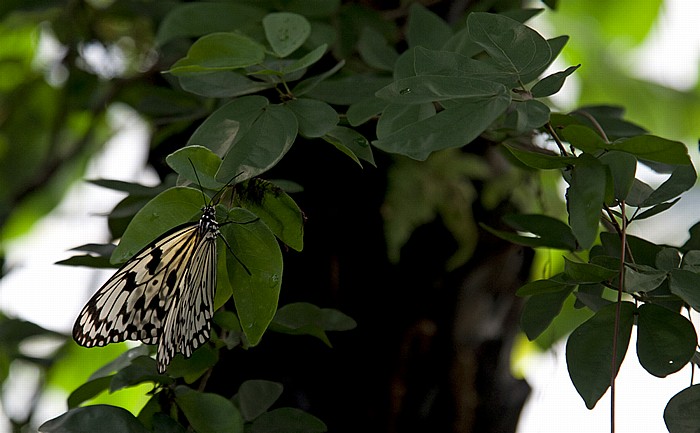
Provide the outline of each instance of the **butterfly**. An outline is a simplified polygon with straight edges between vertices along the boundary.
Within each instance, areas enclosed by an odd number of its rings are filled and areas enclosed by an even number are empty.
[[[189,358],[195,350],[209,339],[213,314],[213,301],[216,287],[217,257],[216,239],[219,235],[219,225],[215,218],[215,207],[210,204],[203,207],[203,213],[198,222],[185,223],[170,230],[138,252],[120,268],[93,296],[83,308],[73,327],[73,338],[79,344],[86,347],[103,346],[107,344],[127,340],[139,340],[146,344],[158,344],[156,358],[158,373],[164,372],[177,352]]]

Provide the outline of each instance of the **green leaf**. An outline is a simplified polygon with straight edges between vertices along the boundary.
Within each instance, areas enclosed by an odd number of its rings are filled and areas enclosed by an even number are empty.
[[[413,50],[414,59],[413,64],[415,75],[420,76],[442,76],[457,77],[473,79],[478,79],[500,83],[510,87],[517,85],[518,75],[502,70],[492,64],[465,56],[455,52],[430,50],[419,46]]]
[[[469,102],[462,102],[431,117],[412,124],[389,136],[373,142],[375,146],[387,152],[401,154],[417,160],[424,160],[433,152],[443,149],[464,146],[476,138],[488,128],[506,109],[510,102],[510,96],[507,91],[487,101]]]
[[[700,311],[700,292],[697,287],[700,287],[700,274],[684,269],[675,269],[671,271],[669,280],[671,292],[679,297],[697,311]]]
[[[398,55],[393,47],[389,44],[381,33],[372,27],[366,26],[361,29],[357,45],[358,51],[362,60],[370,66],[379,70],[392,71],[395,63],[398,58]]]
[[[113,376],[104,376],[96,379],[90,380],[81,385],[70,394],[67,400],[68,409],[72,409],[77,407],[82,403],[91,399],[103,392],[108,390]]]
[[[374,96],[370,97],[350,105],[346,113],[347,119],[350,125],[355,127],[363,124],[382,113],[388,104],[387,102]]]
[[[178,80],[183,90],[201,96],[216,98],[230,98],[259,92],[274,86],[274,82],[266,82],[254,80],[245,76],[238,71],[224,70],[218,71],[196,72],[185,72],[178,74]]]
[[[203,188],[215,190],[222,188],[225,184],[217,181],[214,177],[221,164],[221,159],[208,148],[201,146],[186,146],[167,156],[166,161],[171,168],[182,177],[196,184],[198,184]]]
[[[373,75],[371,74],[358,74],[356,75],[350,75],[339,79],[327,80],[316,83],[314,88],[308,92],[308,96],[336,105],[350,105],[372,96],[380,89],[388,85],[393,81],[391,77]]]
[[[175,401],[184,414],[191,425],[197,433],[219,433],[223,432],[236,433],[244,433],[243,419],[240,413],[231,401],[217,394],[192,391],[182,385],[176,389],[176,394]]]
[[[580,125],[571,125],[566,127],[561,131],[560,135],[574,147],[590,154],[596,154],[603,150],[607,149],[610,145],[604,141],[602,137],[594,130],[588,127]]]
[[[641,135],[633,137],[620,139],[611,144],[612,149],[631,153],[640,159],[647,160],[669,164],[682,165],[691,165],[690,158],[686,147],[682,142],[670,140],[651,135]]]
[[[182,377],[186,383],[190,384],[194,382],[204,375],[207,371],[215,366],[219,360],[219,354],[218,350],[214,349],[209,345],[203,345],[193,352],[191,357],[185,358],[181,353],[177,353],[173,358],[167,370],[169,376],[177,378]]]
[[[192,221],[201,212],[202,204],[202,192],[192,188],[180,187],[174,187],[163,192],[150,201],[136,214],[126,230],[120,242],[115,249],[111,258],[111,263],[122,263],[134,256],[143,248],[159,237],[185,223]]]
[[[698,425],[700,425],[700,411],[696,410],[700,403],[700,383],[685,389],[674,396],[668,402],[663,415],[666,426],[670,433],[697,433]]]
[[[682,193],[688,190],[694,186],[697,179],[697,175],[694,167],[691,163],[690,165],[680,165],[673,169],[670,177],[655,190],[649,194],[646,198],[640,205],[640,207],[646,207],[658,204],[675,198]]]
[[[185,38],[196,37],[215,32],[231,31],[244,28],[252,23],[259,22],[265,14],[263,9],[249,5],[237,3],[205,2],[177,4],[169,11],[158,27],[156,42],[160,46],[175,38]]]
[[[426,119],[435,115],[436,111],[433,103],[424,103],[411,105],[401,104],[390,104],[386,106],[377,124],[376,130],[376,134],[379,139],[389,136],[407,126],[419,121]]]
[[[250,180],[238,190],[236,196],[237,204],[258,216],[275,235],[279,239],[294,250],[299,251],[303,250],[303,230],[304,218],[302,212],[291,197],[280,188],[268,181],[256,178]]]
[[[527,76],[535,73],[547,67],[552,58],[552,52],[549,43],[534,30],[516,21],[501,15],[482,13],[471,13],[467,18],[467,26],[470,38],[484,49],[489,56],[503,69],[517,74],[528,82]]]
[[[584,153],[578,157],[578,161],[572,171],[570,185],[566,194],[569,216],[569,224],[581,247],[586,250],[591,247],[597,236],[601,210],[605,198],[606,182],[606,172],[604,166],[596,159]]]
[[[89,432],[112,433],[147,433],[150,431],[134,417],[130,412],[125,409],[118,407],[106,405],[96,405],[76,408],[70,410],[58,417],[45,422],[38,428],[39,432],[48,433]]]
[[[177,75],[184,73],[238,69],[262,63],[265,52],[264,47],[248,37],[238,33],[213,33],[205,36],[196,41],[190,48],[186,56],[175,63],[167,72]]]
[[[553,279],[546,279],[542,280],[537,280],[526,284],[517,290],[516,295],[522,297],[554,293],[558,293],[568,289],[571,285],[575,286],[577,284],[573,284]]]
[[[543,242],[539,246],[548,246],[552,248],[571,250],[576,250],[576,239],[573,234],[570,227],[565,223],[557,219],[545,215],[531,214],[511,214],[503,216],[503,221],[512,228],[520,232],[529,232]]]
[[[299,127],[299,133],[305,137],[320,137],[327,133],[337,125],[339,118],[337,113],[331,106],[324,102],[318,100],[302,98],[289,101],[285,104],[295,115],[297,119]]]
[[[262,22],[266,38],[276,55],[283,58],[288,56],[301,47],[311,34],[311,26],[307,19],[301,15],[288,12],[277,12],[268,14],[263,18]]]
[[[666,271],[670,271],[680,267],[681,260],[681,256],[680,252],[675,248],[665,247],[656,255],[656,268]]]
[[[232,176],[240,174],[239,181],[247,180],[264,172],[275,166],[292,146],[297,135],[298,127],[297,118],[290,109],[282,105],[269,105],[263,109],[261,114],[256,118],[248,130],[244,132],[241,138],[234,141],[224,159],[216,176],[219,181],[227,182]]]
[[[635,267],[629,266],[625,266],[625,291],[629,293],[644,292],[650,292],[657,288],[666,280],[667,272],[645,267],[641,265],[636,265]]]
[[[682,263],[681,268],[690,271],[697,273],[700,272],[700,251],[696,250],[690,250],[685,253],[682,258]]]
[[[305,69],[315,64],[322,58],[325,53],[327,49],[327,44],[322,44],[299,59],[295,61],[289,65],[282,68],[280,72],[285,75]]]
[[[527,166],[539,169],[562,169],[573,165],[578,159],[574,157],[563,157],[537,151],[524,150],[519,148],[512,144],[504,143],[503,146],[520,161]]]
[[[637,162],[636,158],[628,153],[616,151],[610,151],[600,157],[599,161],[608,168],[612,176],[616,200],[625,200],[631,190],[635,177]]]
[[[283,392],[283,387],[280,383],[264,380],[247,380],[241,384],[238,393],[237,398],[240,405],[242,415],[246,421],[252,421],[267,411],[277,400]]]
[[[249,345],[254,346],[258,344],[269,324],[275,315],[282,278],[283,264],[281,251],[274,235],[261,219],[252,213],[242,208],[233,208],[229,213],[229,219],[232,223],[221,226],[221,232],[237,258],[227,256],[227,266],[237,313]]]
[[[319,419],[303,411],[293,408],[281,408],[261,414],[250,426],[248,433],[322,433],[327,431],[326,425]]]
[[[110,268],[115,268],[116,266],[109,261],[109,256],[103,257],[102,256],[98,257],[90,255],[76,255],[67,259],[54,262],[58,265],[75,266],[82,266],[94,268],[101,268],[105,269]]]
[[[163,385],[167,385],[173,382],[170,377],[158,374],[155,360],[149,356],[142,356],[132,360],[130,364],[119,370],[112,378],[110,385],[110,392],[114,392],[118,390],[145,382],[152,382]]]
[[[302,81],[298,84],[292,89],[292,93],[297,97],[303,96],[315,89],[318,85],[337,72],[345,65],[345,61],[341,60],[332,68],[320,74],[306,79]]]
[[[580,65],[570,67],[563,71],[557,72],[542,79],[531,88],[531,92],[534,97],[538,98],[550,96],[556,93],[560,90],[568,76],[578,69],[582,65]]]
[[[360,159],[364,160],[374,166],[375,164],[372,151],[366,138],[353,129],[341,126],[337,126],[322,137],[325,141],[333,145],[339,150],[354,160],[358,165],[362,166]]]
[[[261,96],[255,95],[238,98],[222,106],[203,121],[188,141],[186,145],[201,145],[207,147],[220,157],[226,155],[232,145],[240,141],[243,136],[249,133],[253,124],[262,114],[269,105],[268,100]]]
[[[422,75],[399,79],[377,91],[376,96],[389,102],[397,104],[420,104],[453,99],[471,101],[480,101],[501,98],[507,94],[507,88],[501,83],[474,78],[432,75]]]
[[[645,211],[640,213],[630,220],[630,222],[633,221],[645,219],[653,216],[665,211],[670,208],[680,200],[680,196],[670,202],[663,203],[656,205]]]
[[[332,309],[322,309],[312,304],[299,302],[286,305],[279,309],[271,325],[271,329],[275,331],[295,335],[310,335],[318,338],[330,347],[331,345],[325,331],[344,331],[356,328],[356,323],[353,319],[339,311]]]
[[[409,9],[408,26],[406,33],[406,37],[409,47],[414,47],[421,46],[431,49],[438,49],[442,47],[452,35],[452,31],[445,21],[437,15],[418,3],[413,3]]]
[[[697,336],[693,324],[680,314],[657,305],[647,303],[639,307],[637,322],[637,354],[641,365],[651,374],[658,377],[664,377],[678,371],[686,365],[694,355],[697,342]]]
[[[564,257],[565,265],[565,274],[573,281],[580,283],[595,283],[609,281],[618,276],[618,271],[591,263],[581,263],[572,261]]]
[[[590,319],[578,327],[569,337],[566,346],[566,357],[570,377],[579,394],[583,399],[588,409],[592,409],[609,387],[612,374],[613,342],[617,304],[611,304],[602,308]],[[631,302],[622,302],[620,306],[619,323],[614,373],[616,377],[626,353],[629,344],[636,308]]]
[[[524,132],[539,128],[549,121],[550,109],[546,105],[539,101],[535,100],[527,100],[514,103],[515,111],[510,113],[506,121],[506,126],[514,129],[518,132]]]
[[[555,317],[559,315],[566,300],[575,288],[575,285],[564,285],[560,291],[539,294],[532,296],[526,300],[521,317],[521,327],[530,341],[534,340],[542,334],[550,325]]]

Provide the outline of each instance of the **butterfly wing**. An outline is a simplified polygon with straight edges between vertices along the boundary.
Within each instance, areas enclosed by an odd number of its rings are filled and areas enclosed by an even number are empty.
[[[202,241],[198,243],[196,249],[186,270],[175,291],[175,300],[172,309],[167,316],[162,336],[159,342],[157,354],[158,370],[163,373],[177,351],[187,357],[191,356],[194,350],[209,339],[213,312],[213,302],[216,286],[216,277],[217,257],[216,240],[219,230],[211,230],[204,233]]]
[[[144,248],[120,268],[95,294],[85,306],[76,320],[73,330],[73,337],[78,344],[86,347],[103,346],[107,344],[127,340],[139,340],[147,344],[154,344],[158,342],[163,330],[163,325],[175,299],[174,295],[195,252],[200,238],[197,223],[190,223],[175,228]]]

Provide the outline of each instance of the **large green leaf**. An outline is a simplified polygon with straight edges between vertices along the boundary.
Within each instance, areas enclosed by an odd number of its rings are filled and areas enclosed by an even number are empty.
[[[337,124],[339,120],[337,112],[329,105],[325,102],[313,99],[302,98],[289,101],[285,106],[289,107],[296,117],[299,125],[299,132],[302,136],[309,137],[320,137],[332,130]]]
[[[508,92],[506,88],[502,83],[475,78],[451,76],[431,75],[421,75],[419,76],[402,78],[377,91],[376,96],[394,104],[419,104],[447,100],[487,100],[501,97]]]
[[[555,287],[551,287],[552,291],[537,294],[528,298],[523,308],[521,319],[521,326],[528,339],[532,341],[538,337],[547,329],[554,319],[562,310],[564,303],[575,288],[575,285],[562,284],[558,286],[559,290],[554,291]]]
[[[223,432],[232,433],[244,433],[243,419],[240,413],[231,401],[217,394],[199,392],[193,391],[183,386],[176,388],[176,394],[175,401],[184,414],[191,425],[197,433],[219,433]]]
[[[639,135],[634,137],[621,139],[614,142],[611,147],[613,149],[631,153],[640,159],[647,160],[669,164],[684,165],[690,165],[691,163],[687,148],[682,142],[666,139],[651,135]]]
[[[188,141],[186,145],[201,145],[207,147],[220,157],[224,157],[234,143],[240,141],[242,137],[249,133],[253,124],[262,114],[264,110],[269,104],[268,100],[261,96],[256,95],[238,98],[222,106],[213,113],[197,128]]]
[[[224,184],[216,180],[214,177],[219,168],[221,163],[221,159],[209,149],[203,146],[198,146],[186,146],[167,156],[166,161],[171,168],[182,177],[204,188],[215,190],[222,188]]]
[[[601,210],[605,198],[606,184],[606,172],[604,166],[596,159],[584,153],[580,156],[572,171],[570,185],[566,194],[569,216],[569,224],[580,245],[584,249],[590,248],[597,237]]]
[[[452,35],[452,31],[446,22],[433,12],[418,3],[414,3],[410,6],[408,21],[408,27],[406,37],[409,47],[415,47],[420,46],[432,49],[439,49]]]
[[[700,422],[700,413],[697,409],[700,405],[700,383],[689,387],[680,392],[673,397],[669,401],[664,411],[664,421],[670,433],[697,433]]]
[[[191,46],[186,56],[175,63],[168,72],[177,75],[182,73],[203,72],[218,70],[227,70],[243,68],[262,63],[265,53],[264,47],[248,37],[238,33],[212,33],[201,38]]]
[[[264,380],[247,380],[241,384],[236,398],[241,409],[241,413],[246,421],[251,421],[267,411],[277,400],[283,392],[283,387],[280,383]]]
[[[503,69],[518,74],[526,83],[530,76],[546,68],[552,58],[552,51],[548,42],[534,30],[514,20],[501,15],[482,13],[471,13],[467,19],[467,26],[470,38],[484,49],[489,56]]]
[[[185,3],[175,5],[168,13],[158,27],[156,38],[157,45],[162,45],[175,38],[186,38],[203,36],[210,33],[231,31],[243,28],[261,20],[265,13],[263,9],[250,5],[237,3],[217,2],[200,2],[196,3]]]
[[[301,15],[288,12],[277,12],[266,15],[262,21],[263,26],[267,40],[276,55],[280,57],[285,57],[291,54],[297,49],[303,45],[311,33],[311,26],[307,19]]]
[[[697,344],[697,336],[693,324],[687,319],[678,313],[657,305],[647,303],[639,307],[637,322],[637,354],[641,365],[651,374],[658,377],[664,377],[678,371],[686,365],[694,355]]]
[[[697,311],[700,311],[700,290],[697,289],[700,287],[700,274],[684,269],[676,269],[671,271],[669,280],[671,292],[679,297]]]
[[[613,341],[617,304],[611,304],[602,308],[591,318],[578,327],[569,337],[566,346],[566,357],[570,377],[575,387],[589,409],[593,408],[609,387],[612,375]],[[616,376],[624,358],[629,344],[636,308],[631,302],[622,302],[620,306],[620,312],[614,372]]]
[[[428,118],[409,125],[396,132],[372,143],[377,147],[387,152],[405,155],[418,160],[424,160],[433,152],[441,149],[464,146],[476,138],[490,126],[496,118],[504,112],[510,102],[510,95],[503,86],[503,92],[486,101],[479,101],[463,102]]]
[[[231,223],[221,226],[221,233],[227,241],[235,257],[227,256],[227,268],[237,313],[244,333],[250,346],[257,345],[276,312],[282,278],[283,264],[281,251],[274,235],[262,220],[249,211],[241,208],[232,208],[228,217]]]
[[[288,108],[283,105],[267,105],[253,122],[249,129],[245,131],[240,139],[233,142],[220,167],[217,177],[218,181],[227,182],[232,176],[241,175],[237,180],[242,181],[261,174],[276,165],[291,147],[297,135],[298,123],[295,114]]]
[[[98,432],[103,433],[147,433],[150,431],[128,411],[122,408],[108,405],[96,405],[76,408],[72,409],[58,417],[45,422],[38,428],[39,432],[50,433]]]
[[[474,59],[454,52],[431,50],[418,46],[413,51],[414,58],[413,65],[416,76],[445,76],[458,77],[496,82],[509,86],[515,86],[517,83],[517,74],[512,73],[502,70],[490,63]]]
[[[300,302],[286,305],[279,309],[271,325],[271,329],[277,332],[285,333],[295,335],[311,335],[320,339],[330,347],[331,345],[325,331],[342,331],[356,328],[356,323],[353,319],[339,311],[334,309],[322,309],[315,305],[307,303]]]
[[[510,214],[503,217],[503,221],[512,228],[520,232],[525,232],[530,233],[541,242],[538,246],[546,246],[552,248],[571,250],[576,250],[576,239],[573,234],[571,228],[565,223],[557,219],[545,215],[535,214]]]

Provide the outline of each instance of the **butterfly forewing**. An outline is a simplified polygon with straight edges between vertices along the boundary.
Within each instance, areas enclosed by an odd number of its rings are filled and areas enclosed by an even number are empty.
[[[126,340],[139,340],[147,344],[158,344],[157,358],[159,371],[163,373],[176,351],[188,356],[209,338],[213,299],[216,285],[216,239],[219,233],[213,206],[206,206],[198,223],[186,224],[171,230],[143,249],[128,261],[103,285],[83,308],[73,328],[73,337],[79,344],[87,347],[100,346]]]

